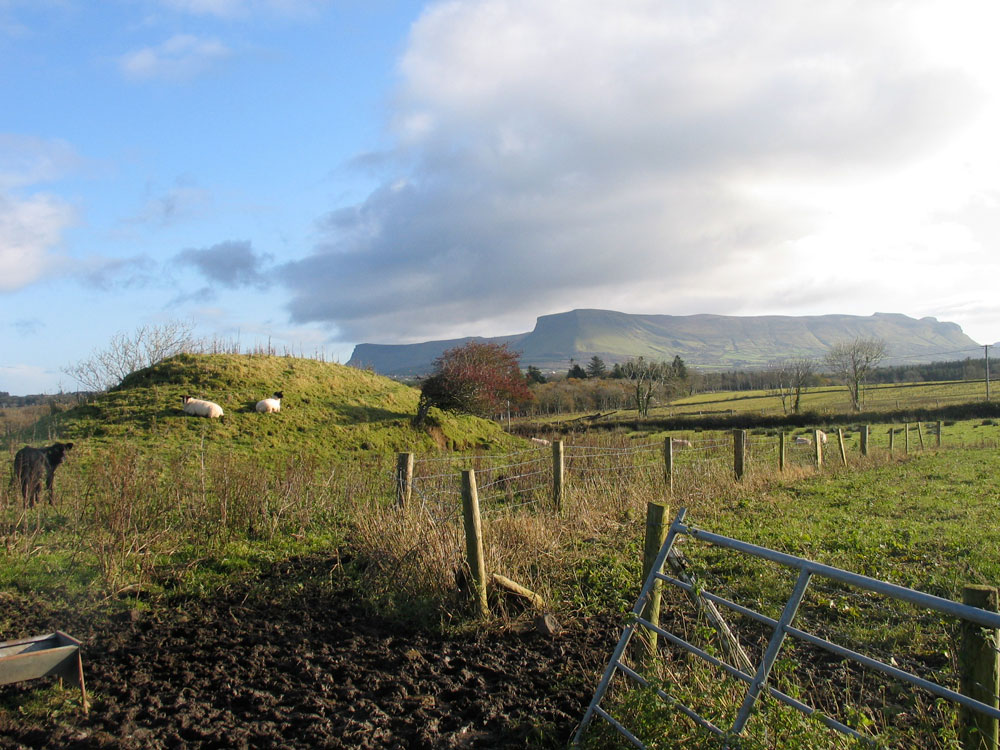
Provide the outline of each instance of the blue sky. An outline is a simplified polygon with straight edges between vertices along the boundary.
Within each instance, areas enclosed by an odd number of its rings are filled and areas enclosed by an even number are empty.
[[[969,0],[844,3],[738,0],[692,3],[655,0],[451,0],[444,2],[309,0],[0,0],[0,264],[0,392],[37,393],[77,387],[61,369],[142,324],[189,319],[201,335],[347,360],[355,342],[388,343],[529,331],[538,315],[586,306],[640,313],[797,314],[898,312],[956,322],[981,344],[1000,340],[998,232],[1000,228],[999,55],[990,35],[1000,18],[992,3]]]

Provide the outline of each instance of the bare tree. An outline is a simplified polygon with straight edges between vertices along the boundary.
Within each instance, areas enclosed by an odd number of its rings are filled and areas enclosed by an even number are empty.
[[[647,416],[653,396],[657,389],[666,384],[673,377],[673,372],[670,366],[662,362],[649,361],[641,356],[624,362],[621,369],[624,378],[630,380],[635,397],[636,407],[640,417]]]
[[[841,342],[832,346],[825,356],[825,362],[830,371],[841,379],[848,389],[854,411],[861,411],[861,389],[869,374],[886,355],[887,345],[885,341],[879,338],[858,338],[849,342]]]
[[[101,392],[116,386],[129,374],[137,370],[151,366],[173,355],[194,350],[197,346],[197,341],[193,336],[194,323],[185,321],[172,320],[158,325],[143,325],[130,334],[119,332],[114,335],[104,349],[95,350],[89,357],[61,370],[75,379],[87,390]]]
[[[807,357],[774,361],[766,368],[770,379],[770,386],[780,399],[785,415],[789,410],[789,401],[793,413],[799,413],[800,409],[802,393],[812,380],[815,368],[815,361]]]

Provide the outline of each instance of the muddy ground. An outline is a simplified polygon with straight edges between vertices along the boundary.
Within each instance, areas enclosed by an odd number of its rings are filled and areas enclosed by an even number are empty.
[[[210,598],[180,599],[131,610],[110,606],[90,611],[86,617],[51,610],[43,604],[0,593],[0,607],[16,615],[19,631],[0,633],[1,641],[62,630],[83,641],[84,671],[94,703],[88,717],[77,710],[50,713],[45,719],[30,719],[17,709],[41,683],[0,686],[0,749],[13,748],[451,748],[564,747],[585,710],[619,633],[615,618],[562,621],[562,631],[550,636],[530,627],[530,617],[521,626],[451,637],[422,632],[371,614],[328,559],[310,558],[281,563],[252,581],[232,586]]]

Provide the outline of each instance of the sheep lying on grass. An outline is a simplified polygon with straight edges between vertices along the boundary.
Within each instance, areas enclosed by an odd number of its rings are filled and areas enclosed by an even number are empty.
[[[213,402],[193,398],[189,396],[183,396],[183,409],[186,414],[194,416],[201,416],[209,418],[218,418],[224,415],[223,409],[217,404]]]
[[[18,451],[14,458],[13,469],[14,477],[20,487],[24,501],[29,507],[33,507],[39,499],[41,493],[43,475],[50,505],[52,501],[52,485],[55,470],[65,457],[65,453],[73,448],[73,443],[58,443],[39,449],[27,446]]]
[[[280,411],[280,402],[283,397],[283,391],[276,391],[271,398],[262,399],[256,403],[256,411],[260,413],[276,413]]]

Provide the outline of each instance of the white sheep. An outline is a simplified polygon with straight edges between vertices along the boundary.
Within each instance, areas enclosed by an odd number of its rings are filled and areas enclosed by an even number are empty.
[[[689,448],[693,446],[690,440],[678,438],[672,438],[671,442],[674,447],[681,448]]]
[[[826,444],[828,440],[826,433],[820,430],[816,430],[816,434],[818,441],[822,444]]]
[[[799,445],[812,445],[812,441],[809,437],[799,436],[794,439],[794,444]]]
[[[189,415],[196,416],[201,416],[209,418],[218,418],[224,415],[223,409],[217,404],[213,402],[193,398],[189,396],[183,396],[184,412]]]
[[[271,398],[263,399],[257,402],[255,408],[258,413],[276,413],[280,411],[280,402],[283,397],[283,393],[280,391],[276,391]]]
[[[547,446],[551,445],[550,441],[545,439],[535,437],[531,437],[530,440],[533,443],[540,446]]]

